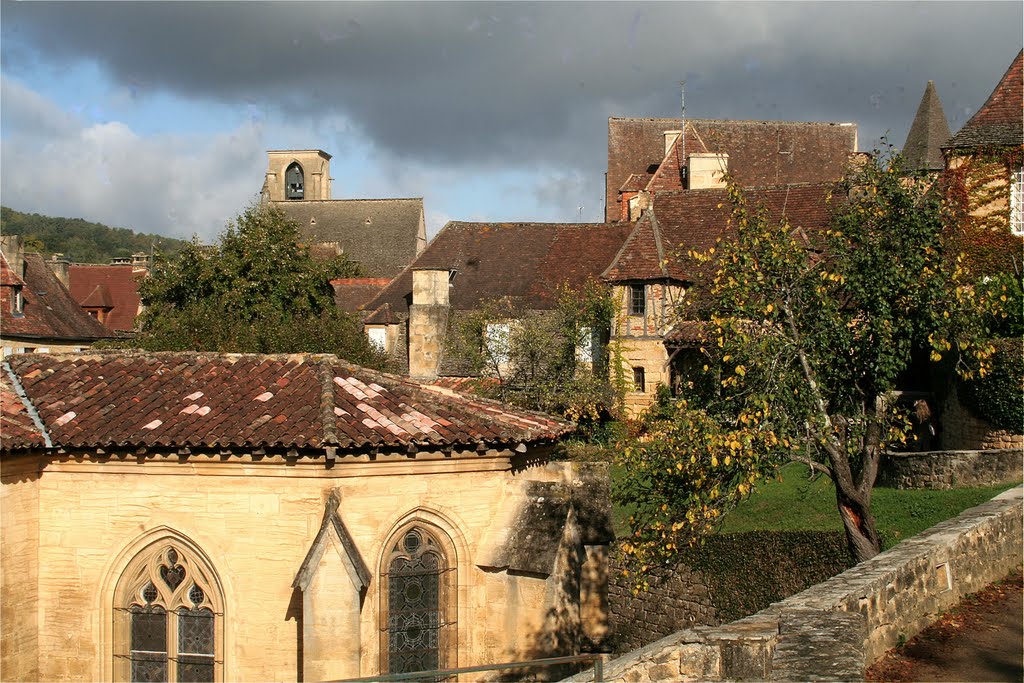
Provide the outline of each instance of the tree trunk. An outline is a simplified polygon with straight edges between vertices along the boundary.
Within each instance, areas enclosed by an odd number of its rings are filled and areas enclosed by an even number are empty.
[[[880,541],[870,507],[852,487],[852,482],[845,482],[844,486],[837,477],[835,481],[837,505],[843,524],[849,549],[856,562],[860,563],[880,553]]]

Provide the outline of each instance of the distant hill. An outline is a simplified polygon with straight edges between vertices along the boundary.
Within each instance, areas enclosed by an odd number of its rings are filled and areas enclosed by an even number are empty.
[[[138,252],[150,253],[154,246],[165,255],[174,255],[188,242],[159,235],[138,233],[126,228],[115,228],[77,218],[50,217],[32,213],[24,213],[5,207],[0,207],[0,233],[22,235],[28,251],[38,251],[47,257],[54,253],[63,253],[71,262],[107,264],[114,257],[130,256]]]

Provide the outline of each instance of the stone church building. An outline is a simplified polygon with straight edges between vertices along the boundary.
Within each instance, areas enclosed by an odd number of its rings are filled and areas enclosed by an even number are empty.
[[[0,501],[3,511],[0,551],[0,668],[3,680],[315,681],[498,663],[580,652],[605,636],[605,551],[611,537],[606,470],[549,460],[554,445],[572,427],[558,420],[347,364],[333,356],[104,352],[13,356],[0,365]]]

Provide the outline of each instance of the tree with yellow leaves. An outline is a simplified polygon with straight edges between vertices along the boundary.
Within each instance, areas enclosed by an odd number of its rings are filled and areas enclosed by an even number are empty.
[[[734,207],[729,234],[707,253],[691,253],[696,272],[707,272],[706,371],[714,375],[719,391],[699,406],[685,400],[664,401],[641,422],[635,439],[621,450],[620,463],[627,475],[617,489],[618,500],[632,510],[632,534],[622,547],[641,567],[669,559],[679,547],[696,542],[761,479],[787,461],[800,460],[833,479],[840,516],[852,556],[859,562],[878,554],[880,543],[871,509],[871,497],[882,452],[906,437],[910,425],[893,400],[898,380],[916,355],[922,352],[965,377],[984,375],[994,348],[987,340],[987,327],[999,313],[1000,301],[975,287],[961,259],[949,248],[942,188],[904,179],[899,157],[889,155],[864,164],[833,191],[830,228],[817,235],[794,229],[787,221],[773,222],[761,208],[749,206],[735,184],[728,191]],[[694,312],[685,310],[680,315],[693,320]]]

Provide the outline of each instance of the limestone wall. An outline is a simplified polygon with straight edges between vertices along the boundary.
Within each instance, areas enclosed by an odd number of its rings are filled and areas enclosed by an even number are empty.
[[[901,489],[925,488],[930,489],[945,489],[968,486],[988,486],[1022,481],[1022,451],[1018,448],[1011,449],[976,451],[942,451],[915,453],[890,452],[883,454],[876,485]]]
[[[560,464],[513,469],[508,456],[437,453],[437,460],[403,457],[324,463],[286,462],[280,457],[199,455],[98,460],[69,456],[58,462],[6,456],[3,462],[3,680],[111,680],[115,585],[144,540],[163,529],[173,530],[205,553],[224,591],[223,680],[294,680],[302,678],[302,594],[291,585],[322,524],[325,499],[333,488],[340,493],[339,515],[372,576],[361,602],[357,631],[332,633],[332,639],[357,653],[358,675],[377,673],[381,643],[378,620],[380,563],[393,532],[411,520],[424,520],[450,539],[455,554],[457,659],[455,667],[538,656],[539,628],[554,607],[550,603],[558,576],[514,574],[499,567],[478,567],[494,539],[494,522],[508,516],[522,480],[564,481],[570,470]],[[41,475],[26,477],[18,465],[40,468]],[[323,678],[342,678],[325,671]]]
[[[38,565],[36,554],[39,536],[37,463],[33,460],[7,467],[5,484],[0,491],[0,523],[0,546],[4,550],[0,556],[0,622],[3,626],[3,634],[0,638],[0,681],[39,679],[39,663],[37,643],[38,623],[38,603],[36,589]]]
[[[825,680],[862,680],[866,667],[901,639],[913,636],[967,594],[975,592],[1021,565],[1023,488],[1018,486],[847,571],[749,617],[717,627],[702,627],[680,631],[604,665],[606,681],[715,681],[744,679],[790,681]],[[573,681],[593,680],[589,671],[569,679]]]

